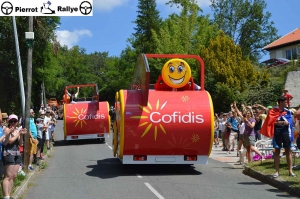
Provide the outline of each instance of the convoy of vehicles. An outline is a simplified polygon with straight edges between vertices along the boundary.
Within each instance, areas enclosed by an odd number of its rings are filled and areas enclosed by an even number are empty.
[[[99,102],[98,88],[96,84],[74,85],[66,86],[63,98],[64,140],[93,139],[100,139],[104,140],[109,134],[112,126],[113,132],[113,137],[112,147],[114,156],[120,159],[123,164],[207,164],[208,158],[211,152],[214,133],[214,123],[213,106],[210,94],[204,88],[204,62],[199,56],[193,55],[187,55],[141,54],[138,58],[130,89],[128,90],[121,90],[116,93],[114,107],[110,108],[108,102]],[[162,73],[154,87],[154,89],[150,89],[150,69],[148,63],[148,58],[175,58],[168,61],[162,68]],[[191,58],[199,62],[200,68],[200,86],[196,85],[191,75],[191,70],[187,62],[182,59]],[[92,88],[91,95],[83,97],[86,93],[81,90],[87,87]],[[114,117],[111,125],[112,110]],[[80,89],[80,96],[77,96]]]

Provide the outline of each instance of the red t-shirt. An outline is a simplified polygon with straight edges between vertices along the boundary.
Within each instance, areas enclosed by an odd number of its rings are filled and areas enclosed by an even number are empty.
[[[293,96],[287,93],[283,96],[287,98],[287,103],[289,107],[290,105],[290,101],[292,97],[293,99]]]

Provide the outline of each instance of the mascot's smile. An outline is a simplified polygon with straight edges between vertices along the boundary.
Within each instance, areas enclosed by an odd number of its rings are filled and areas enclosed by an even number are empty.
[[[169,77],[170,81],[174,84],[180,84],[184,81],[185,77],[185,74],[187,73],[185,73],[182,78],[178,79],[176,79],[172,78],[169,74]]]

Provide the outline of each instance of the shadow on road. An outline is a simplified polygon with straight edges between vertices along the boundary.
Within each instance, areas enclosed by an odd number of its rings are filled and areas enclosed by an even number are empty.
[[[157,176],[180,175],[201,175],[202,173],[194,169],[196,167],[189,165],[134,165],[123,165],[118,158],[110,158],[106,159],[97,161],[97,165],[90,165],[86,167],[93,169],[85,174],[85,175],[96,177],[103,178],[101,179],[113,178],[121,176],[135,176],[138,174],[144,176]]]
[[[105,141],[101,141],[100,139],[87,139],[83,140],[68,140],[70,141],[63,140],[59,140],[54,142],[54,146],[57,147],[63,146],[74,145],[82,145],[95,144],[99,143],[97,144],[105,144]]]

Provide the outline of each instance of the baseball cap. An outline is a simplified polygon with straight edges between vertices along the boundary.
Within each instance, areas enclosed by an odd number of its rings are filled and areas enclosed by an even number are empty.
[[[42,118],[37,118],[36,121],[39,122],[43,120]]]

